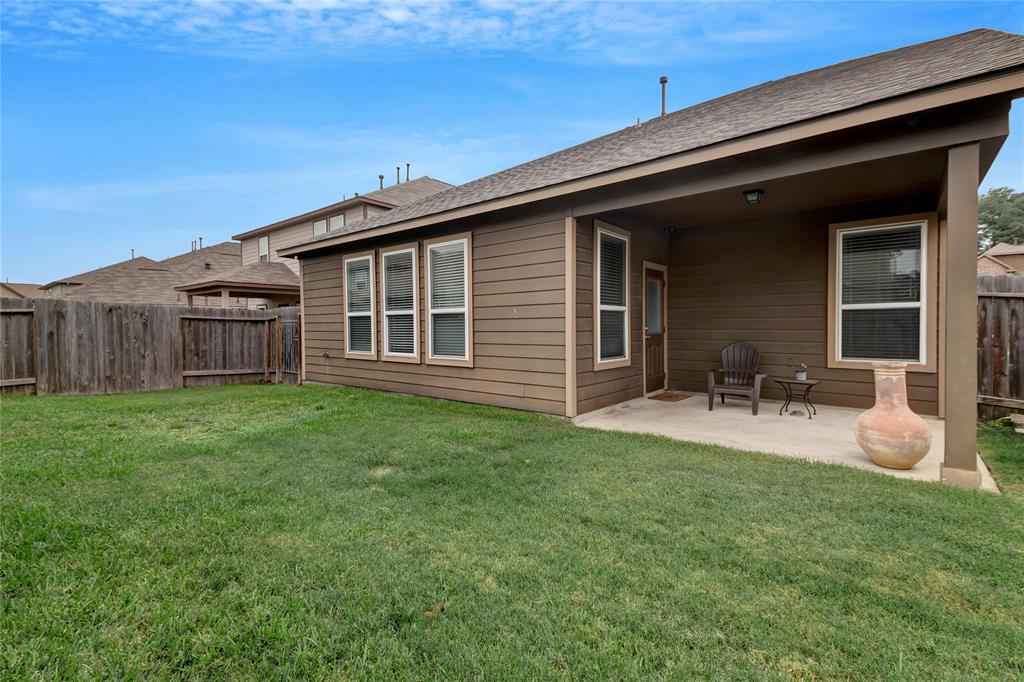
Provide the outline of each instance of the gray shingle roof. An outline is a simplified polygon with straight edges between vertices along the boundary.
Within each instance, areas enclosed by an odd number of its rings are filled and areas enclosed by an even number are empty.
[[[257,262],[230,270],[216,273],[198,280],[176,286],[175,289],[181,291],[197,288],[216,282],[225,282],[245,285],[245,284],[284,288],[289,287],[299,288],[299,278],[286,264],[278,262]]]
[[[405,205],[420,200],[437,193],[453,187],[451,184],[427,176],[423,176],[403,183],[393,185],[362,195],[360,197],[373,199],[398,206]]]
[[[1024,254],[1024,245],[1016,245],[1005,243],[998,243],[986,251],[984,255],[996,256],[1003,255],[1017,255]]]
[[[307,244],[444,212],[621,168],[899,96],[1006,69],[1024,65],[1024,36],[986,29],[977,30],[848,61],[769,82],[696,105],[645,122],[444,191],[356,223],[346,230],[329,233],[302,243]]]

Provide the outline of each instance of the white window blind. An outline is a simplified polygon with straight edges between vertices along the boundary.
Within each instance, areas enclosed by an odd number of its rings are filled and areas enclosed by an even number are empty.
[[[345,260],[346,304],[346,330],[347,352],[351,354],[361,354],[372,355],[374,351],[374,309],[373,260],[370,255]]]
[[[398,356],[415,357],[417,353],[417,294],[416,251],[412,248],[389,252],[382,254],[385,354]]]
[[[839,359],[845,360],[925,362],[925,292],[922,285],[925,280],[925,224],[916,223],[872,228],[858,228],[839,231],[837,266],[839,299],[838,326]]]
[[[339,230],[345,227],[345,216],[343,213],[330,217],[329,230],[332,231]]]
[[[629,244],[627,238],[599,228],[597,241],[598,307],[598,361],[609,361],[627,359],[629,354],[628,321],[628,258]]]
[[[258,256],[260,262],[269,262],[269,235],[268,235],[258,237]]]
[[[430,356],[434,358],[468,360],[467,287],[467,241],[462,239],[428,246],[428,287]]]
[[[313,221],[313,235],[316,236],[326,233],[328,224],[326,219],[322,219]]]

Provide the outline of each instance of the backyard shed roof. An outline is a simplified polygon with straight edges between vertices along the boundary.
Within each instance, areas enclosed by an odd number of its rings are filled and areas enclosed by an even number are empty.
[[[836,64],[766,83],[661,116],[575,146],[447,190],[359,222],[346,229],[322,235],[280,252],[285,255],[315,249],[320,241],[326,246],[339,238],[564,183],[807,120],[958,82],[1024,66],[1024,36],[987,29],[976,30]]]

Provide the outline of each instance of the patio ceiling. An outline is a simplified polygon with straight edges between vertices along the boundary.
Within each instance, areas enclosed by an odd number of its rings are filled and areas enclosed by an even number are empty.
[[[678,228],[731,222],[826,207],[868,202],[896,197],[916,197],[934,207],[938,202],[946,156],[945,150],[939,149],[883,159],[765,181],[733,186],[725,189],[636,206],[614,212],[654,226]],[[743,191],[755,187],[765,191],[759,204],[750,205],[744,200]]]

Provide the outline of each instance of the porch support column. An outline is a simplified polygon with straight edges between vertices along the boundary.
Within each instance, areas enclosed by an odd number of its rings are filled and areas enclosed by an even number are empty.
[[[941,467],[941,480],[946,483],[973,488],[980,486],[980,474],[977,467],[976,423],[977,417],[977,301],[976,270],[978,203],[977,193],[980,181],[980,151],[978,142],[950,148],[948,155],[945,183],[945,211],[947,224],[946,273],[946,316],[944,349],[945,373],[944,391],[945,403],[945,444],[944,461]]]
[[[190,292],[187,296],[187,304],[189,308],[193,307],[194,303],[194,297]]]
[[[230,293],[229,289],[225,288],[221,290],[221,307],[225,309],[230,307]]]
[[[576,315],[576,246],[577,220],[573,217],[565,217],[565,369],[565,416],[571,418],[577,416]]]

